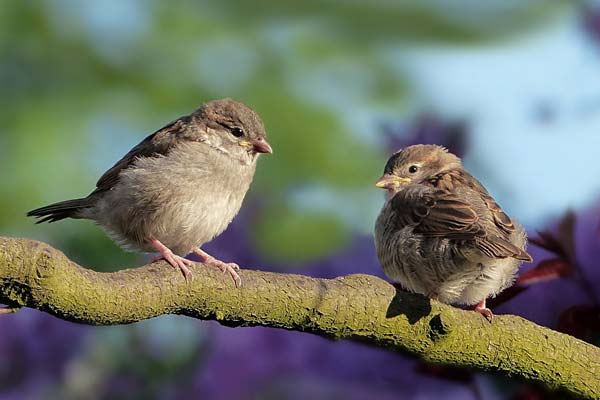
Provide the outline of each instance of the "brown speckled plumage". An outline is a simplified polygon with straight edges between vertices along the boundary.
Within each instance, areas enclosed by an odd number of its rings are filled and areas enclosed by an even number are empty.
[[[377,220],[375,228],[375,241],[378,257],[386,274],[407,289],[449,303],[473,305],[495,295],[512,284],[519,265],[522,261],[532,261],[526,250],[526,236],[524,230],[507,215],[477,180],[463,169],[460,159],[439,146],[431,145],[414,145],[406,148],[393,155],[386,164],[383,177],[379,180],[377,186],[388,189],[388,197]]]

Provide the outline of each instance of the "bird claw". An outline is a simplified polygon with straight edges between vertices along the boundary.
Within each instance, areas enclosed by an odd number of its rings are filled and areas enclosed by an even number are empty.
[[[155,246],[161,255],[156,257],[151,261],[154,262],[163,259],[169,263],[173,268],[181,270],[181,271],[184,276],[185,280],[189,282],[193,280],[193,272],[187,267],[193,265],[193,261],[187,259],[183,257],[179,256],[175,254],[169,249],[165,246],[161,244],[160,246]]]
[[[171,263],[170,264],[175,268],[179,268],[183,274],[186,281],[192,281],[193,279],[193,274],[191,270],[187,267],[193,265],[193,262],[182,257],[174,255],[174,259],[175,257],[176,266]]]
[[[236,287],[241,287],[241,278],[237,271],[241,268],[235,263],[225,263],[219,260],[214,259],[214,263],[209,264],[218,268],[224,273],[228,272],[233,280]]]
[[[241,278],[237,271],[240,271],[240,267],[235,263],[227,263],[217,259],[209,255],[201,250],[196,250],[195,253],[202,259],[204,264],[212,266],[217,268],[224,273],[228,273],[234,281],[235,286],[239,288],[241,285]]]
[[[180,256],[171,253],[171,254],[158,257],[153,261],[164,260],[168,262],[173,268],[181,270],[182,273],[187,282],[193,280],[193,272],[187,267],[193,265],[192,261]]]
[[[486,307],[486,303],[485,300],[483,300],[475,306],[474,311],[483,315],[491,324],[493,319],[494,315],[490,309]]]
[[[0,315],[9,314],[18,312],[21,308],[20,306],[10,307],[12,306],[7,306],[5,307],[0,307]]]
[[[237,271],[241,268],[235,263],[226,263],[217,259],[213,258],[212,259],[206,260],[204,264],[216,267],[224,273],[229,273],[229,274],[233,280],[236,287],[241,287],[241,278]]]

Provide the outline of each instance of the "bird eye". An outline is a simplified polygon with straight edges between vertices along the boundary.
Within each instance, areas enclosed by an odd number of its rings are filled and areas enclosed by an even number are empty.
[[[418,171],[418,167],[415,165],[411,165],[408,170],[410,174],[411,173],[416,173]]]
[[[231,130],[231,134],[235,136],[235,137],[239,137],[243,136],[244,132],[241,128],[237,127],[233,127]]]

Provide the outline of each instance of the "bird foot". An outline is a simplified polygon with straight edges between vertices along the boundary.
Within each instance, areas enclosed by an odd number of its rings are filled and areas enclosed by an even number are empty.
[[[187,259],[183,257],[177,255],[173,253],[170,249],[165,246],[159,241],[155,239],[151,241],[152,246],[158,251],[159,251],[161,255],[154,258],[152,261],[153,262],[163,259],[176,269],[180,269],[184,276],[187,281],[191,281],[193,277],[192,271],[187,267],[193,265],[193,261]]]
[[[227,263],[217,259],[210,255],[200,249],[198,249],[193,252],[198,255],[201,259],[204,264],[212,266],[217,268],[223,272],[229,274],[233,280],[236,287],[241,287],[241,278],[237,271],[241,268],[235,263]]]
[[[491,324],[494,316],[492,312],[489,308],[486,307],[486,300],[484,299],[475,306],[474,311],[483,315]]]
[[[18,312],[18,311],[22,308],[18,306],[14,307],[7,306],[5,307],[0,307],[0,315],[9,314]]]

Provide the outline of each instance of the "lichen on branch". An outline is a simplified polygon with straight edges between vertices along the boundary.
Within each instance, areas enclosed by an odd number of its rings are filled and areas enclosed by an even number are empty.
[[[333,339],[350,339],[413,355],[429,362],[498,372],[532,381],[582,397],[600,399],[600,349],[575,338],[540,326],[516,316],[496,316],[492,325],[479,314],[444,305],[421,296],[400,291],[381,279],[368,275],[352,275],[329,279],[319,279],[298,275],[246,270],[241,270],[242,288],[236,288],[229,277],[212,268],[197,264],[193,266],[194,278],[190,283],[184,280],[180,273],[162,262],[112,273],[102,273],[83,268],[49,245],[31,240],[0,237],[0,302],[12,308],[29,307],[44,311],[62,319],[92,325],[110,325],[131,323],[165,314],[179,314],[207,320],[216,320],[226,326],[264,326],[308,332]]]

